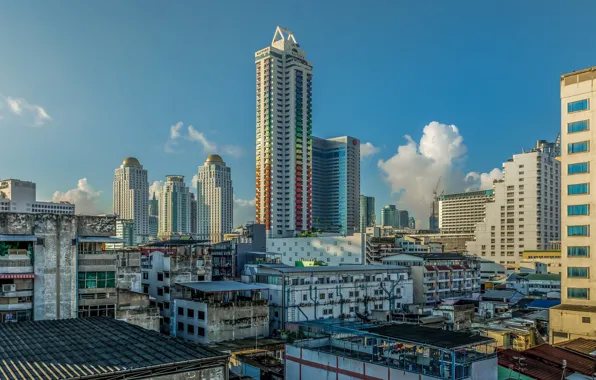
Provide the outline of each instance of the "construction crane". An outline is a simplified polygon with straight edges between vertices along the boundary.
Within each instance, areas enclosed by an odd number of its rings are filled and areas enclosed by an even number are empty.
[[[438,203],[441,195],[445,192],[443,190],[439,195],[438,192],[439,187],[442,177],[441,175],[437,182],[436,186],[433,191],[433,196],[430,209],[429,225],[429,229],[433,231],[438,231]]]

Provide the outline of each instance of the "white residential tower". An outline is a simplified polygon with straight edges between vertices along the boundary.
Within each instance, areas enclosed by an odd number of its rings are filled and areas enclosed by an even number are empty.
[[[133,231],[135,244],[147,242],[149,231],[149,219],[148,210],[149,188],[147,172],[136,158],[129,157],[124,160],[119,168],[115,169],[113,185],[113,213],[117,215],[119,219],[130,220],[134,220],[134,226]]]

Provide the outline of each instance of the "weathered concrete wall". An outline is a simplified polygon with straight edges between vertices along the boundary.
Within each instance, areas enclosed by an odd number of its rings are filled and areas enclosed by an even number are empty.
[[[115,236],[115,217],[81,216],[49,214],[12,213],[0,213],[0,234],[17,235],[35,235],[39,240],[33,244],[33,270],[35,274],[34,284],[33,313],[34,320],[44,320],[74,318],[78,315],[77,304],[77,276],[78,266],[77,249],[73,242],[77,235],[82,236]]]
[[[122,289],[130,290],[134,292],[142,292],[140,260],[140,251],[122,251],[117,253],[117,272],[116,274],[117,288]]]
[[[208,304],[207,313],[207,337],[209,342],[219,342],[229,340],[240,339],[258,336],[269,336],[269,308],[266,301],[257,301],[249,302],[247,301],[240,306],[233,304]]]

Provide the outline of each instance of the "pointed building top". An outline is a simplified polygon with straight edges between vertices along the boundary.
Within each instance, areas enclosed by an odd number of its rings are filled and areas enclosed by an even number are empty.
[[[298,45],[293,33],[289,30],[280,26],[277,26],[272,42],[272,46],[275,42],[282,41],[290,41],[297,45]]]

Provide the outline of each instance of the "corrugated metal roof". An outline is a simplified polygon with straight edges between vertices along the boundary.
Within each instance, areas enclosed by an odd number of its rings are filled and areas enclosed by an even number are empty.
[[[498,365],[510,368],[517,372],[535,379],[544,380],[559,380],[563,378],[561,369],[532,358],[523,354],[524,353],[509,349],[498,351]],[[517,358],[523,358],[521,369],[518,363],[519,362]],[[567,371],[569,375],[571,371]]]
[[[198,360],[211,358],[215,361],[227,357],[222,353],[200,344],[186,342],[179,338],[174,338],[124,322],[109,318],[95,317],[45,321],[22,322],[0,325],[0,379],[65,379],[102,374],[114,374],[156,366],[162,366],[164,375],[169,374],[166,367]]]
[[[179,284],[192,289],[204,292],[216,292],[237,291],[260,290],[269,288],[265,286],[244,283],[233,281],[196,281],[194,282],[179,283]]]
[[[524,351],[524,354],[535,358],[545,360],[550,362],[557,366],[562,366],[562,361],[566,359],[567,367],[575,372],[579,372],[586,375],[593,375],[595,368],[594,361],[593,359],[589,359],[575,353],[556,347],[546,344],[542,344]]]
[[[559,305],[561,302],[560,300],[540,299],[536,299],[527,305],[528,308],[544,309],[548,309],[548,308]]]
[[[567,350],[575,352],[580,354],[587,355],[591,357],[590,353],[596,351],[596,340],[592,340],[583,338],[577,338],[572,340],[564,342],[557,344],[557,347]]]
[[[21,241],[29,241],[33,242],[38,240],[37,239],[35,235],[0,235],[0,241],[14,241],[12,242]]]

